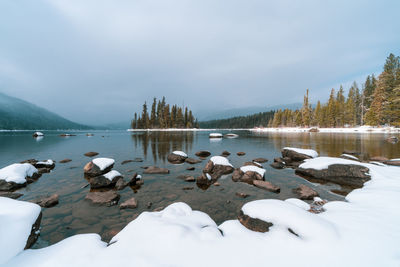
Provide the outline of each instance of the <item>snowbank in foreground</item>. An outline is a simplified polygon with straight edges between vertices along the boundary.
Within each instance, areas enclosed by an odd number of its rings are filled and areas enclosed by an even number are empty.
[[[274,223],[269,232],[265,233],[253,232],[243,226],[236,220],[227,221],[219,226],[205,213],[193,210],[185,203],[176,203],[159,212],[144,212],[135,220],[130,223],[117,235],[112,239],[112,243],[108,246],[95,234],[76,235],[44,249],[24,251],[7,263],[7,266],[191,266],[328,266],[400,266],[400,209],[396,208],[400,200],[400,167],[384,167],[371,164],[348,161],[354,164],[359,164],[370,168],[371,180],[366,183],[363,188],[354,190],[346,197],[347,202],[333,201],[324,205],[325,212],[318,214],[307,213],[307,204],[299,200],[290,199],[286,201],[274,200],[260,200],[247,203],[243,208],[245,213]],[[305,163],[312,167],[320,167],[325,158],[308,159]],[[341,163],[346,160],[330,158],[328,164]],[[299,237],[289,232],[288,227],[297,233]]]
[[[400,133],[400,128],[390,127],[383,127],[377,128],[379,127],[365,126],[360,126],[362,127],[346,128],[316,128],[320,131],[318,132],[335,133]],[[309,128],[293,127],[282,127],[280,128],[258,128],[250,129],[251,131],[256,132],[308,132],[312,129],[315,129],[316,127]]]
[[[2,197],[0,197],[0,265],[3,264],[23,250],[25,246],[33,225],[41,212],[41,209],[39,205],[28,202],[20,201]]]

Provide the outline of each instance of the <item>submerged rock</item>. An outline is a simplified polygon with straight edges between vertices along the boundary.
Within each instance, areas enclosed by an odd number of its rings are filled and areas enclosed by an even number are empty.
[[[236,154],[239,156],[243,156],[247,153],[243,152],[237,152]]]
[[[305,185],[301,184],[298,188],[294,189],[293,188],[293,192],[297,194],[298,195],[300,199],[305,200],[311,200],[318,196],[318,194],[316,191]]]
[[[195,167],[190,167],[186,168],[186,170],[193,171],[195,170]]]
[[[196,164],[201,162],[201,160],[199,160],[192,158],[187,158],[186,157],[185,162],[191,164]]]
[[[110,190],[111,191],[101,192],[90,192],[86,195],[85,199],[90,201],[94,204],[110,206],[118,204],[119,198],[120,200],[120,195],[114,191]]]
[[[259,188],[275,193],[280,193],[280,187],[277,186],[267,181],[257,180],[253,180],[253,185]]]
[[[137,207],[137,203],[136,199],[132,197],[132,198],[129,199],[120,204],[120,209],[133,209]]]
[[[0,197],[5,197],[13,199],[17,199],[22,196],[23,196],[23,194],[14,192],[1,192],[0,190]]]
[[[45,197],[38,199],[35,203],[42,207],[47,208],[53,207],[59,203],[59,195],[57,194],[53,194],[53,195]]]
[[[225,150],[226,151],[224,151],[220,154],[225,157],[229,156],[231,153]]]
[[[196,156],[204,158],[209,156],[212,154],[208,151],[202,150],[203,151],[199,151],[195,153]]]
[[[259,163],[264,163],[268,161],[268,159],[263,158],[259,157],[261,158],[256,158],[251,161]]]
[[[144,172],[142,173],[149,174],[169,174],[169,170],[165,168],[161,168],[156,166],[151,166],[147,168],[146,168]]]
[[[64,160],[60,160],[59,163],[67,163],[73,161],[70,159],[62,159]]]
[[[246,198],[250,195],[242,192],[236,192],[235,195],[242,198]]]

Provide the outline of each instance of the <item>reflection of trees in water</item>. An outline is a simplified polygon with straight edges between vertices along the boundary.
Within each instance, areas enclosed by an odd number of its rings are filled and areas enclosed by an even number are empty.
[[[132,139],[134,142],[135,149],[141,146],[143,150],[144,157],[147,158],[148,150],[150,147],[154,163],[159,159],[165,162],[168,154],[176,150],[180,150],[186,152],[191,151],[194,137],[194,133],[189,131],[179,132],[174,132],[160,131],[158,132],[154,131],[152,132],[137,132],[132,134]]]
[[[275,148],[280,151],[284,146],[304,148],[312,148],[319,152],[320,155],[338,157],[345,151],[352,151],[361,153],[361,159],[366,160],[370,156],[384,156],[390,158],[395,158],[400,157],[400,142],[396,144],[392,144],[386,141],[387,135],[379,134],[357,134],[335,133],[264,133],[274,144]]]

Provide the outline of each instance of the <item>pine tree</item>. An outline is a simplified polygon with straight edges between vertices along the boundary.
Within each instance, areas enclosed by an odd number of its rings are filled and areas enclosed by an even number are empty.
[[[345,123],[345,103],[344,90],[342,86],[342,84],[337,94],[336,100],[335,111],[336,116],[335,123],[337,127],[343,127]]]
[[[309,91],[307,88],[306,93],[305,97],[304,95],[303,106],[301,110],[302,116],[302,125],[306,127],[310,126],[311,122],[311,106],[309,103]]]
[[[155,128],[156,126],[156,109],[157,101],[155,97],[153,100],[153,102],[151,110],[151,114],[149,122],[150,128]]]
[[[322,109],[320,101],[318,101],[317,105],[314,111],[313,119],[313,123],[311,123],[315,126],[316,126],[320,127],[322,124]]]
[[[386,97],[385,84],[382,78],[383,72],[379,77],[377,83],[375,91],[373,95],[373,99],[370,108],[366,114],[366,124],[374,126],[383,125],[384,123],[384,104]]]
[[[335,99],[335,91],[332,87],[330,97],[328,101],[327,110],[327,118],[326,124],[327,122],[327,127],[335,127],[336,108]]]

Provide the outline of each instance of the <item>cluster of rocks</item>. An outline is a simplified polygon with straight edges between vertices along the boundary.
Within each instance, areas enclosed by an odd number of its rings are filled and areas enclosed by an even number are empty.
[[[229,161],[226,157],[218,156],[213,156],[207,163],[202,172],[202,175],[198,176],[196,180],[197,185],[201,188],[205,188],[214,183],[223,175],[227,175],[233,172],[234,170],[233,166],[231,165]]]
[[[292,168],[296,168],[307,159],[311,159],[311,158],[315,157],[315,155],[311,155],[307,153],[302,153],[303,150],[301,149],[283,148],[281,152],[282,156],[282,157],[278,158],[274,158],[274,162],[269,165],[272,167],[278,169],[282,169],[287,167]]]

